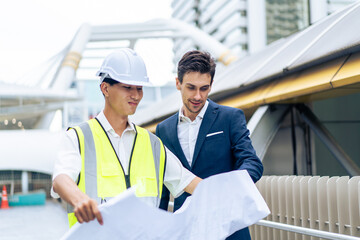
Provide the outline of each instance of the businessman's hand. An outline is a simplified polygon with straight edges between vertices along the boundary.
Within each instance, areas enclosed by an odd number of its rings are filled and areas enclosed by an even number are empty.
[[[193,193],[195,189],[199,183],[200,181],[201,183],[202,179],[196,176],[190,183],[190,184],[187,185],[184,190],[185,191],[188,193],[193,194]]]

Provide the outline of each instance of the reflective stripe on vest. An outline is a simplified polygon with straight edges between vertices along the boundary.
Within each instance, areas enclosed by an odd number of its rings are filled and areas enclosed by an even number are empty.
[[[136,133],[129,163],[128,176],[125,175],[123,168],[107,134],[99,122],[95,119],[92,119],[87,122],[79,126],[74,128],[79,141],[79,149],[82,161],[82,167],[78,184],[78,188],[100,204],[110,198],[115,196],[124,191],[128,188],[136,185],[136,196],[143,197],[151,198],[156,203],[156,207],[159,206],[162,190],[165,166],[166,156],[164,146],[158,137],[144,129],[135,125]],[[68,214],[70,227],[77,222],[74,215],[72,206],[68,205]]]

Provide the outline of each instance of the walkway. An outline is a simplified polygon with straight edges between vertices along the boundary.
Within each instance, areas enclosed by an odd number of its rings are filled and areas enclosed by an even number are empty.
[[[0,209],[0,239],[3,240],[43,240],[60,239],[63,234],[68,230],[67,217],[66,211],[64,209],[59,203],[54,200],[47,200],[45,205],[41,206],[35,206],[13,207],[9,209]]]

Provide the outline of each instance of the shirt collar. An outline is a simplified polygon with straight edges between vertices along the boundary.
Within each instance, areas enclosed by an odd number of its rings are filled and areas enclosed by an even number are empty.
[[[116,133],[115,132],[115,131],[111,125],[108,121],[106,117],[103,112],[102,110],[97,116],[96,118],[97,118],[103,127],[106,132]],[[127,126],[124,132],[128,130],[136,132],[134,131],[136,131],[133,124],[131,123],[129,119],[128,118]]]
[[[203,107],[199,113],[196,117],[194,121],[198,120],[203,119],[205,113],[207,109],[209,103],[210,102],[206,101]],[[181,107],[179,111],[179,122],[181,122],[181,120],[188,121],[188,122],[190,121],[191,123],[191,120],[183,114],[183,107]]]

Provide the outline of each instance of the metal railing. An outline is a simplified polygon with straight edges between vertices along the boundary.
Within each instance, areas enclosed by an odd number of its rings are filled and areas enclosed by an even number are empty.
[[[281,240],[290,239],[308,239],[315,240],[320,237],[326,239],[360,239],[360,213],[359,215],[360,176],[350,178],[347,176],[340,177],[300,176],[263,176],[256,184],[259,190],[269,207],[271,213],[268,217],[257,224],[250,227],[250,232],[254,239],[277,239]]]
[[[328,232],[314,229],[299,227],[281,223],[264,220],[260,220],[256,225],[260,226],[273,228],[277,229],[291,232],[314,237],[318,237],[323,239],[342,240],[359,240],[360,238],[341,234]],[[254,238],[257,239],[259,238]]]

